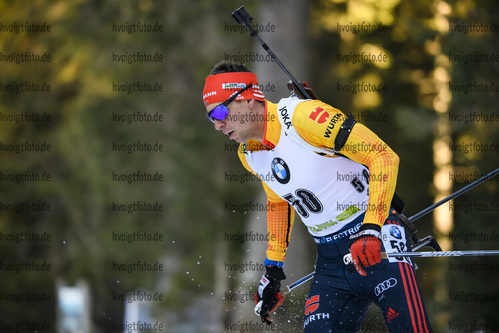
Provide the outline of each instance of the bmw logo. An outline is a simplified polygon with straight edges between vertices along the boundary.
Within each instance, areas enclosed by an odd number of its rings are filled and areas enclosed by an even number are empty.
[[[401,239],[402,237],[400,230],[395,226],[392,226],[390,229],[390,235],[391,235],[397,239]]]
[[[272,160],[271,167],[272,173],[277,181],[282,184],[285,184],[289,182],[290,178],[290,173],[289,168],[285,162],[280,158],[277,157]]]

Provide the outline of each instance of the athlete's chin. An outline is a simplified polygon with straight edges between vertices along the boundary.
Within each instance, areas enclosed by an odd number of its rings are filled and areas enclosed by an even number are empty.
[[[230,139],[235,141],[238,143],[243,143],[250,139],[250,137],[244,133],[236,133],[234,130],[229,137]]]
[[[246,141],[247,140],[243,140],[239,137],[234,136],[230,139],[237,142],[238,143],[242,143]]]

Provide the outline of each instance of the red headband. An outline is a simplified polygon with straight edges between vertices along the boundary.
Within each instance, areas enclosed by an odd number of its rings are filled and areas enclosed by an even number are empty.
[[[230,96],[246,87],[247,85],[252,84],[252,87],[237,96],[236,100],[244,100],[254,98],[258,100],[264,101],[264,96],[259,87],[256,74],[249,72],[230,72],[226,73],[222,73],[208,76],[205,80],[205,84],[203,92],[203,101],[205,106],[215,103],[221,103],[230,98]]]

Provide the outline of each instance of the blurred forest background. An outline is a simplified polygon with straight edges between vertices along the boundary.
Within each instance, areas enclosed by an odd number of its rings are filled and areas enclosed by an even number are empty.
[[[351,112],[383,138],[401,157],[397,193],[405,200],[408,217],[499,167],[499,114],[496,94],[499,88],[499,3],[488,0],[384,0],[164,1],[39,0],[28,2],[1,0],[0,5],[0,276],[0,324],[3,331],[26,322],[37,325],[39,332],[101,332],[124,331],[121,325],[138,321],[162,324],[163,332],[255,332],[260,321],[253,313],[253,294],[260,278],[266,243],[255,235],[266,233],[265,214],[257,204],[265,204],[260,182],[248,178],[236,155],[236,144],[215,131],[205,117],[201,94],[205,78],[215,63],[224,59],[242,62],[257,73],[267,98],[274,102],[287,95],[286,76],[247,32],[232,19],[231,12],[243,4],[263,31],[259,34],[298,80],[306,81],[321,99],[347,113]],[[497,309],[499,305],[498,258],[496,257],[419,259],[417,274],[435,332],[499,332]],[[416,222],[419,238],[433,234],[446,250],[499,249],[497,176]],[[297,218],[285,269],[287,285],[314,269],[314,244]],[[307,285],[289,295],[268,331],[301,332]],[[139,81],[164,87],[161,92],[119,92],[115,85]],[[162,151],[130,153],[116,150],[116,145],[138,142],[162,145]],[[373,308],[368,315],[363,332],[384,332],[382,313]],[[12,152],[9,147],[24,142],[52,145],[49,152]],[[9,87],[24,82],[51,85],[50,92],[12,92]],[[127,63],[118,56],[139,52],[162,56],[162,61]],[[163,205],[152,211],[119,212],[116,205],[138,202]],[[27,23],[50,25],[50,32],[12,32],[8,26]],[[124,32],[118,27],[139,22],[163,28],[155,32]],[[117,116],[138,113],[163,116],[157,121],[116,121]],[[50,62],[16,62],[12,56],[26,53],[50,56]],[[159,176],[154,181],[125,181],[118,176],[138,172]],[[382,92],[352,92],[353,85],[361,83],[387,86]],[[139,232],[162,236],[153,241],[127,241],[121,238]],[[155,270],[122,270],[120,265],[137,262],[156,264]],[[22,114],[51,116],[50,121],[16,121],[9,117]],[[85,298],[62,296],[62,286],[81,286]],[[353,60],[352,55],[361,54],[382,55],[382,61]],[[162,296],[148,302],[139,300],[136,292]],[[28,202],[36,209],[16,211],[11,207]],[[15,179],[26,173],[46,179]],[[124,301],[122,295],[135,292],[136,300]],[[365,31],[368,24],[382,27],[381,31]]]

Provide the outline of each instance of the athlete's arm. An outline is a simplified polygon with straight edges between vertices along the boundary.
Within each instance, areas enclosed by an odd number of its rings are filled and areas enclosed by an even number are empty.
[[[344,147],[340,153],[350,159],[368,167],[370,173],[368,209],[365,216],[364,223],[372,223],[381,227],[389,214],[391,201],[395,190],[398,171],[399,159],[395,152],[374,133],[362,124],[356,123],[351,132]],[[311,100],[298,104],[293,115],[293,125],[302,138],[311,144],[318,147],[333,148],[336,136],[346,116],[338,110],[318,100]]]
[[[281,198],[276,194],[262,181],[263,187],[267,195],[267,220],[268,242],[268,246],[265,264],[282,267],[284,262],[290,238],[294,220],[294,210],[289,204],[289,203]],[[243,149],[238,149],[238,155],[244,167],[249,171],[256,175],[247,163]]]

